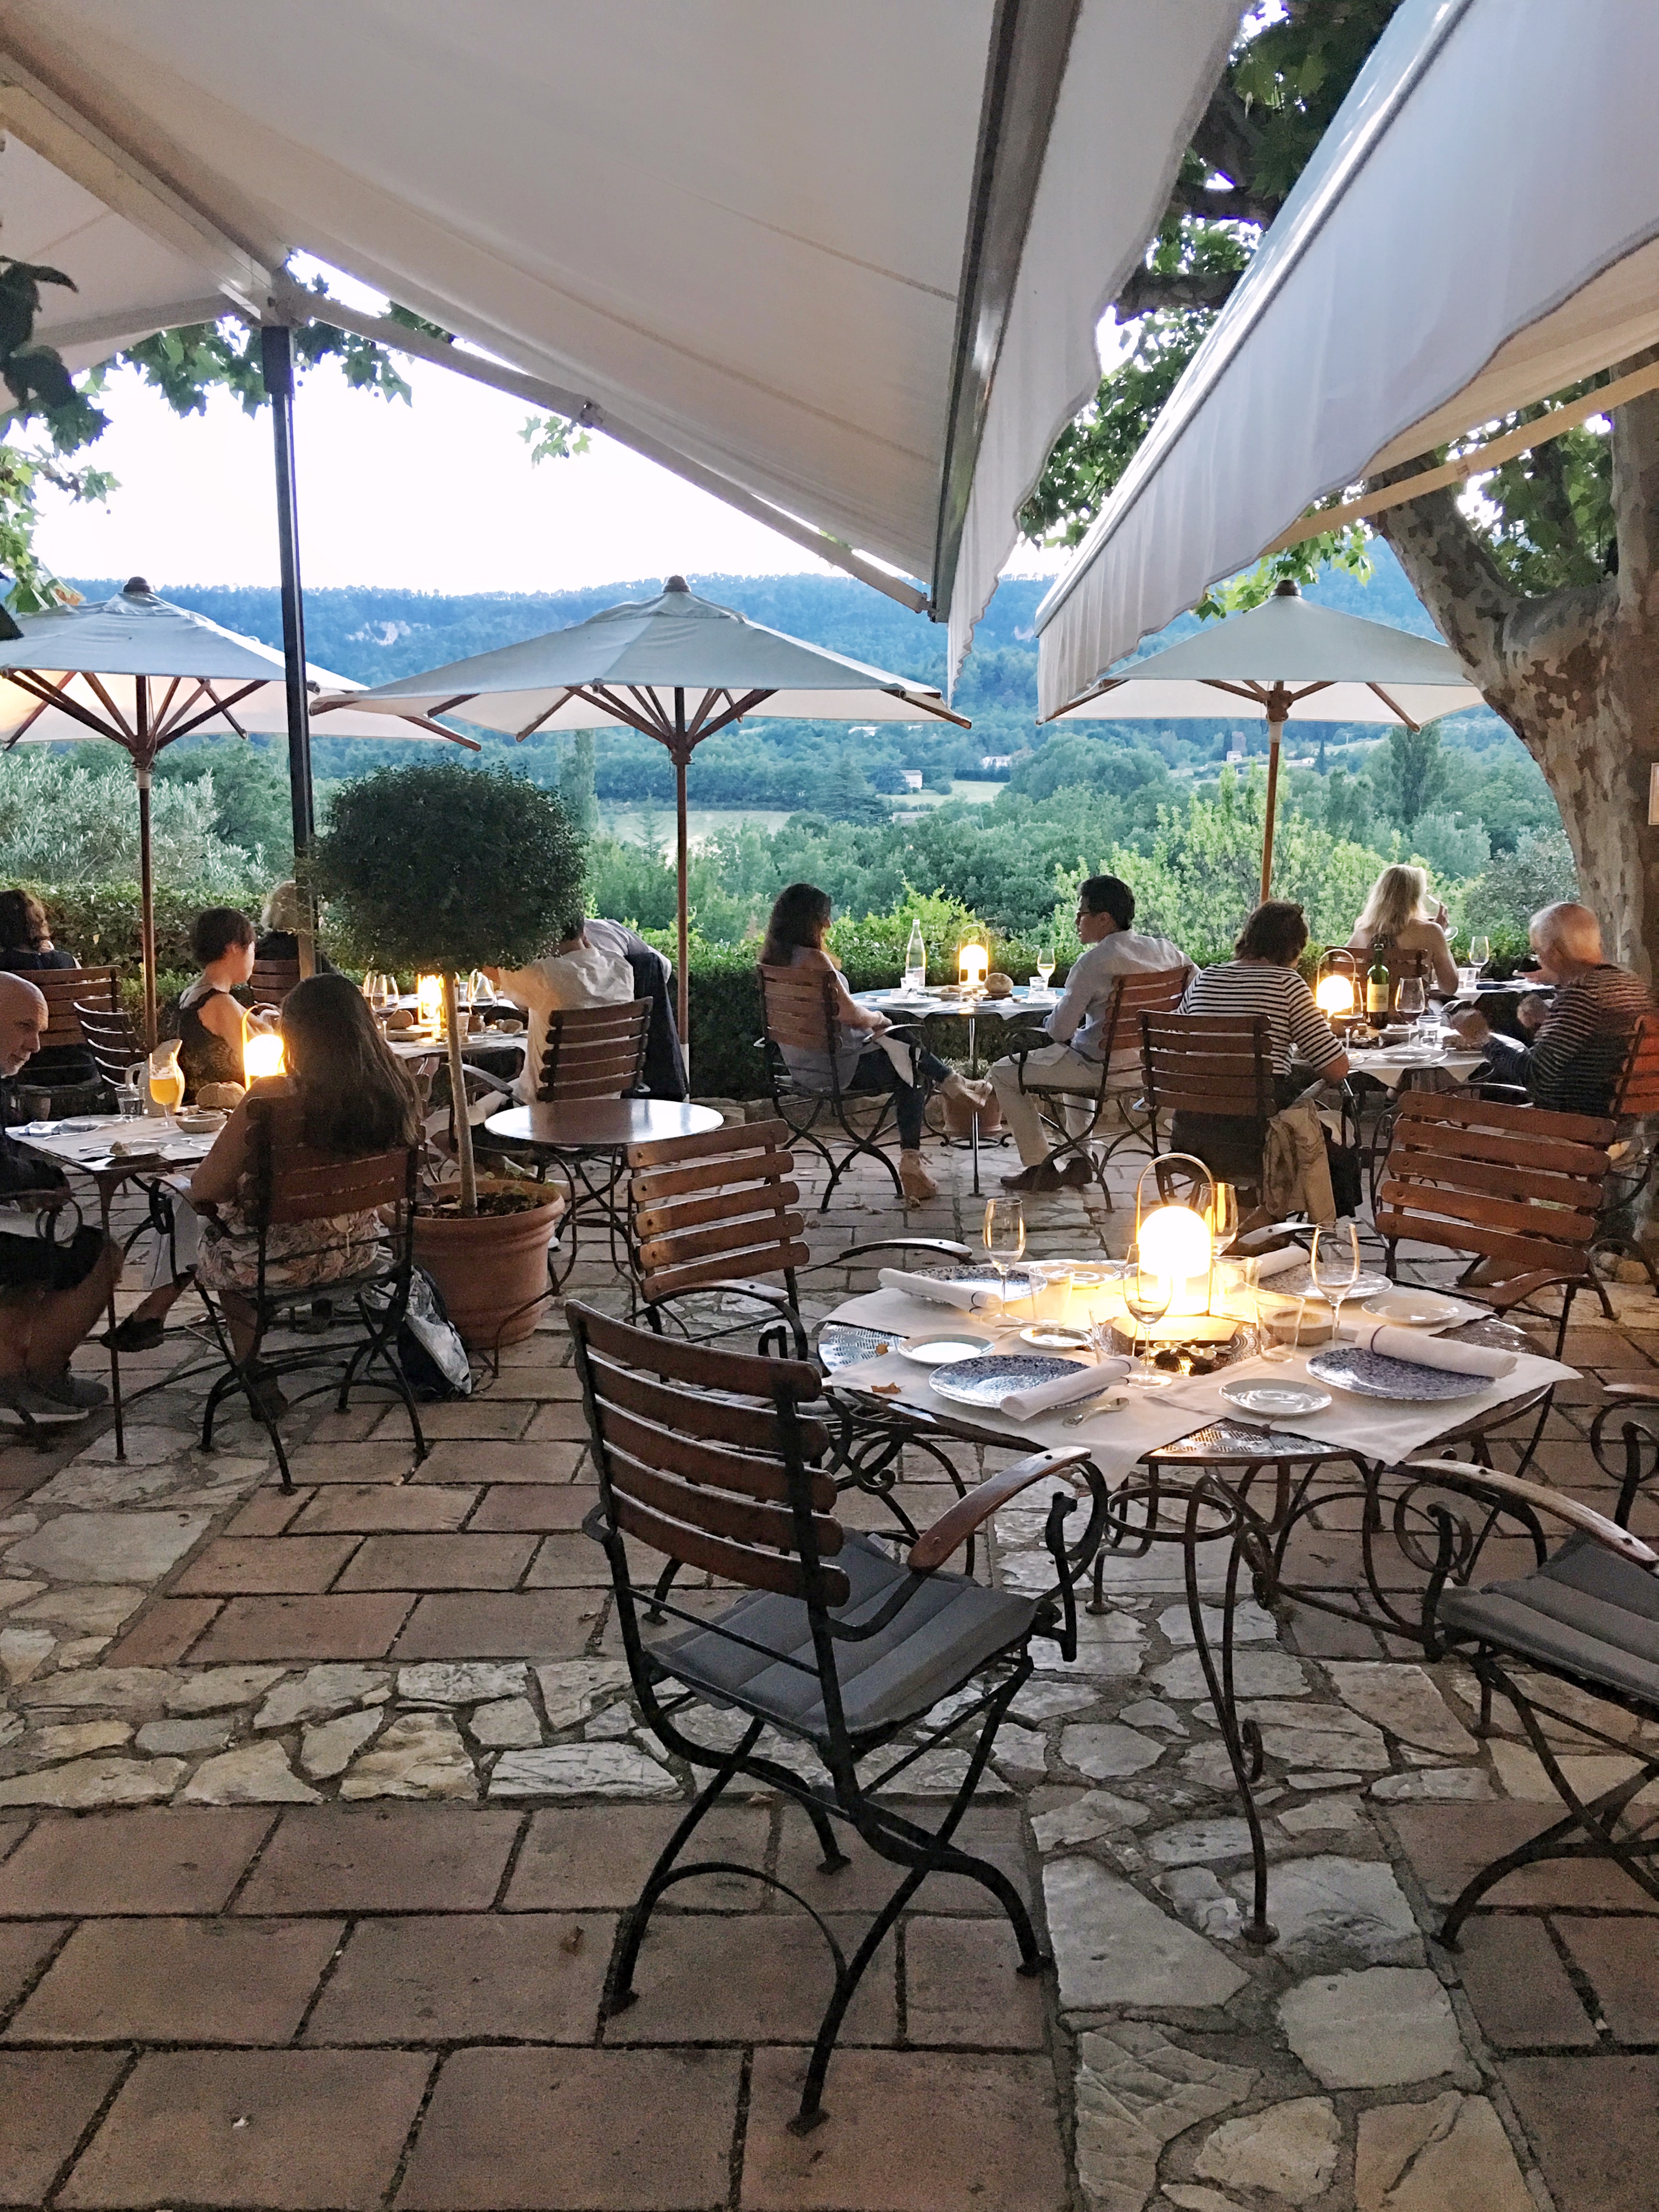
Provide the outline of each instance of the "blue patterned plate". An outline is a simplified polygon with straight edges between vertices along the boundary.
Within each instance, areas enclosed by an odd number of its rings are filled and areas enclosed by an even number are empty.
[[[819,1364],[829,1373],[877,1356],[883,1351],[897,1351],[903,1340],[900,1334],[831,1322],[824,1323],[818,1334],[817,1350]]]
[[[995,1301],[1003,1296],[1002,1284],[995,1270],[987,1263],[979,1262],[917,1271],[926,1279],[969,1285],[975,1293],[984,1293],[988,1300]],[[1024,1301],[1047,1286],[1021,1266],[1009,1269],[1006,1279],[1006,1301],[1011,1304]]]
[[[1467,1398],[1486,1390],[1492,1377],[1451,1372],[1381,1355],[1356,1346],[1342,1346],[1316,1354],[1307,1361],[1309,1376],[1358,1395],[1408,1402],[1429,1403]]]
[[[995,1354],[958,1361],[930,1376],[930,1388],[942,1397],[977,1408],[997,1408],[1005,1396],[1017,1390],[1033,1389],[1074,1371],[1080,1362],[1031,1354],[1012,1355]]]

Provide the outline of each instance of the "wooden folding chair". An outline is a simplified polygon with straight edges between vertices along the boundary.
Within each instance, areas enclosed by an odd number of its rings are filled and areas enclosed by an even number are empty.
[[[764,1032],[762,1042],[770,1100],[793,1139],[809,1143],[830,1171],[818,1210],[827,1211],[837,1182],[857,1157],[869,1157],[884,1168],[901,1201],[904,1195],[897,1167],[881,1141],[895,1109],[891,1095],[844,1091],[839,1076],[840,1029],[834,981],[820,971],[761,964],[758,969]],[[827,1068],[825,1088],[811,1088],[791,1073],[784,1048],[817,1055]],[[848,1099],[855,1094],[861,1102],[878,1105],[873,1123],[861,1131],[848,1119]],[[839,1160],[817,1131],[826,1117],[848,1141]]]
[[[299,960],[282,958],[260,960],[256,958],[247,988],[252,1004],[281,1006],[289,994],[301,979]]]
[[[117,1004],[112,1008],[94,1002],[76,1001],[75,1011],[81,1033],[102,1081],[115,1088],[124,1081],[129,1069],[145,1056],[145,1048],[133,1023]]]
[[[1401,1099],[1375,1208],[1376,1227],[1386,1247],[1386,1272],[1394,1279],[1401,1243],[1427,1244],[1468,1258],[1458,1283],[1463,1295],[1468,1277],[1483,1265],[1507,1271],[1497,1282],[1484,1281],[1471,1293],[1479,1302],[1504,1312],[1554,1285],[1564,1291],[1554,1351],[1560,1358],[1573,1301],[1580,1289],[1594,1289],[1607,1302],[1592,1266],[1592,1248],[1599,1228],[1615,1123],[1606,1120],[1493,1103],[1462,1095],[1410,1091]]]
[[[637,1000],[620,1004],[555,1011],[549,1015],[537,1095],[539,1103],[621,1097],[641,1089],[651,1001]]]
[[[803,1363],[757,1358],[658,1336],[573,1302],[568,1310],[599,1480],[599,1503],[583,1527],[605,1550],[631,1685],[649,1726],[667,1753],[710,1776],[659,1856],[623,1927],[602,2002],[607,2019],[635,2002],[635,1975],[654,1906],[671,1886],[704,1874],[741,1875],[782,1888],[764,1867],[680,1856],[699,1826],[732,1784],[775,1792],[799,1806],[812,1825],[829,1875],[848,1865],[831,1822],[848,1824],[900,1877],[848,1957],[826,1919],[811,1913],[831,1951],[836,1982],[808,2062],[795,2131],[818,2124],[827,2070],[854,1991],[903,1908],[931,1872],[956,1873],[990,1892],[1014,1930],[1023,1974],[1037,1975],[1051,1965],[1008,1875],[951,1841],[981,1781],[1000,1723],[1032,1670],[1031,1638],[1049,1638],[1069,1661],[1077,1650],[1073,1586],[1104,1523],[1108,1493],[1084,1450],[1036,1454],[989,1478],[896,1556],[866,1533],[843,1528],[824,1462],[830,1443],[816,1369]],[[1040,1598],[994,1590],[946,1567],[958,1547],[1000,1505],[1056,1473],[1086,1482],[1093,1504],[1084,1540],[1067,1549],[1063,1525],[1074,1501],[1056,1493],[1044,1526],[1055,1584]],[[964,1725],[974,1730],[959,1784],[924,1821],[900,1813],[891,1793],[915,1761]],[[644,1553],[714,1576],[732,1600],[711,1618],[634,1580]],[[811,1747],[828,1772],[815,1782],[765,1749],[769,1729]],[[674,1630],[647,1643],[641,1617],[671,1617]],[[774,1915],[744,1916],[756,1942],[778,1924]],[[949,1718],[935,1727],[924,1717],[949,1697]]]
[[[1608,1113],[1620,1128],[1604,1194],[1602,1221],[1591,1251],[1625,1254],[1642,1264],[1655,1291],[1659,1292],[1659,1271],[1648,1250],[1627,1230],[1631,1212],[1652,1182],[1659,1156],[1651,1121],[1659,1115],[1659,1011],[1641,1014],[1630,1035],[1626,1054]]]
[[[1039,1119],[1055,1141],[1041,1166],[1060,1170],[1073,1158],[1085,1161],[1109,1210],[1113,1200],[1105,1179],[1106,1169],[1117,1151],[1133,1141],[1156,1151],[1155,1115],[1145,1097],[1136,1099],[1124,1086],[1123,1071],[1111,1069],[1113,1053],[1139,1041],[1141,1014],[1174,1014],[1192,971],[1185,966],[1179,969],[1125,975],[1116,981],[1103,1018],[1101,1073],[1092,1092],[1065,1091],[1025,1082],[1029,1056],[1051,1041],[1039,1035],[1016,1044],[1009,1056],[1016,1061],[1020,1091],[1039,1101]],[[1118,1101],[1126,1127],[1098,1153],[1091,1147],[1110,1101]],[[1073,1132],[1067,1124],[1067,1110],[1079,1115],[1080,1126]],[[1135,1105],[1141,1108],[1141,1119],[1135,1119]]]
[[[1244,1188],[1259,1188],[1267,1123],[1277,1109],[1267,1018],[1143,1013],[1140,1018],[1145,1091],[1153,1156],[1158,1153],[1158,1125],[1162,1115],[1182,1116],[1183,1127],[1170,1139],[1173,1149],[1196,1153],[1222,1179]]]

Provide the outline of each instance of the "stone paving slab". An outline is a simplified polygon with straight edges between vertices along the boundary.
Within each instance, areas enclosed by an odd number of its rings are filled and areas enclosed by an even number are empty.
[[[694,1849],[730,1866],[670,1890],[641,1954],[633,2008],[599,2018],[620,1919],[684,1808],[690,1776],[654,1747],[629,1696],[601,1555],[578,1531],[598,1492],[558,1308],[471,1401],[434,1407],[424,1464],[382,1399],[295,1417],[295,1494],[278,1493],[262,1440],[239,1419],[214,1454],[197,1449],[201,1386],[168,1382],[183,1340],[131,1371],[162,1386],[136,1411],[125,1466],[97,1425],[40,1458],[0,1449],[0,2178],[32,2203],[106,2205],[713,2207],[826,2212],[1266,2212],[1285,2203],[1345,2212],[1594,2212],[1651,2162],[1659,1966],[1654,1906],[1613,1870],[1566,1866],[1511,1877],[1474,1917],[1458,1954],[1434,1942],[1434,1912],[1487,1857],[1548,1821],[1512,1721],[1482,1741],[1468,1669],[1421,1665],[1364,1597],[1370,1624],[1248,1606],[1240,1625],[1239,1686],[1263,1726],[1273,1947],[1243,1943],[1248,1842],[1193,1650],[1177,1553],[1109,1563],[1106,1613],[1081,1616],[1077,1662],[1044,1652],[960,1834],[1030,1898],[1058,1972],[1026,1980],[992,1893],[957,1876],[925,1884],[884,1943],[853,2006],[819,2130],[799,2139],[786,2128],[830,1974],[812,1907],[844,1944],[884,1899],[895,1873],[864,1851],[828,1876],[805,1820],[762,1793],[710,1816]],[[1559,1395],[1539,1473],[1593,1504],[1610,1502],[1586,1437],[1601,1393],[1597,1372]],[[1121,1162],[1115,1213],[1068,1193],[1032,1203],[1033,1251],[1120,1249],[1135,1163]],[[1575,1329],[1569,1358],[1654,1374],[1659,1301],[1619,1288],[1621,1327]],[[997,1516],[977,1570],[1016,1589],[1040,1587],[1042,1500]],[[1341,1501],[1296,1539],[1310,1579],[1347,1594],[1361,1569],[1358,1516]],[[861,1169],[813,1231],[816,1250],[900,1224],[889,1198]],[[963,1156],[941,1154],[945,1194],[911,1224],[974,1237]],[[921,1526],[951,1495],[939,1466],[916,1455],[896,1494]],[[729,1595],[689,1574],[677,1594],[691,1613],[718,1613]],[[961,1769],[960,1747],[917,1762],[913,1790]],[[614,1307],[617,1285],[596,1260],[583,1292]],[[987,1462],[957,1443],[947,1454],[970,1486]],[[1206,1605],[1219,1596],[1219,1553],[1203,1562]],[[854,1498],[847,1521],[877,1524],[875,1502]],[[1560,1729],[1570,1761],[1595,1750]]]

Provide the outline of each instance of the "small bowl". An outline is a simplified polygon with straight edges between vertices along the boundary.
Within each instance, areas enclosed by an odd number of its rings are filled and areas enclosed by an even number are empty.
[[[941,1367],[963,1359],[981,1357],[994,1349],[995,1340],[990,1335],[967,1327],[915,1338],[902,1347],[902,1356],[922,1366]]]
[[[1398,1327],[1432,1327],[1449,1322],[1466,1310],[1459,1301],[1433,1291],[1404,1286],[1376,1294],[1360,1310],[1366,1316]]]
[[[1040,1321],[1020,1328],[1019,1340],[1036,1350],[1060,1354],[1089,1351],[1090,1346],[1087,1333],[1080,1328],[1060,1322]]]
[[[174,1115],[175,1126],[183,1133],[194,1136],[217,1133],[223,1127],[226,1117],[222,1112],[181,1110]]]

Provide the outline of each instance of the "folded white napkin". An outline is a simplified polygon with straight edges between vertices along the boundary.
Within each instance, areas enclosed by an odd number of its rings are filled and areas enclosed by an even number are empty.
[[[1244,1264],[1253,1271],[1253,1279],[1258,1283],[1308,1263],[1308,1254],[1304,1248],[1293,1244],[1248,1261]]]
[[[975,1310],[975,1300],[987,1300],[995,1294],[988,1292],[983,1286],[935,1279],[891,1268],[882,1268],[878,1272],[880,1286],[927,1303],[949,1306],[965,1313]]]
[[[1110,1357],[1090,1366],[1079,1366],[1046,1383],[1030,1389],[1010,1392],[999,1401],[999,1410],[1012,1419],[1025,1419],[1100,1393],[1127,1375],[1130,1361],[1125,1357]]]
[[[1341,1339],[1384,1356],[1441,1370],[1501,1378],[1513,1373],[1517,1363],[1516,1353],[1445,1340],[1417,1329],[1365,1320],[1343,1320]]]

